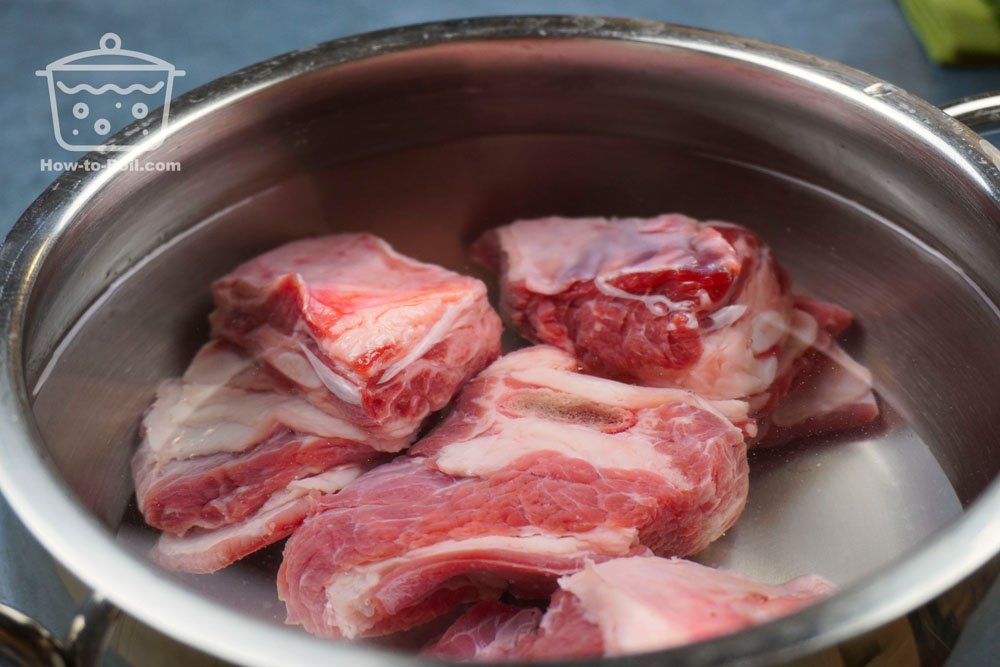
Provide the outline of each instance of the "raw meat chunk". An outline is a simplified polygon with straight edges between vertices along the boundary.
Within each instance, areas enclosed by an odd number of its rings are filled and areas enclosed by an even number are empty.
[[[203,347],[181,379],[168,382],[159,389],[156,402],[143,420],[143,440],[132,462],[138,502],[148,524],[180,535],[192,528],[211,529],[247,518],[267,501],[273,492],[284,490],[288,483],[348,463],[360,463],[376,457],[374,446],[386,451],[398,451],[406,445],[406,440],[382,441],[368,438],[364,431],[340,419],[329,416],[294,394],[283,392],[280,380],[226,343],[212,342]]]
[[[143,440],[132,461],[137,500],[147,524],[165,531],[153,556],[173,569],[204,572],[210,563],[222,567],[261,547],[285,537],[305,515],[308,504],[293,501],[305,495],[303,484],[306,477],[316,482],[334,476],[341,486],[384,456],[371,446],[394,452],[404,447],[408,440],[382,441],[367,437],[363,430],[322,412],[293,393],[286,393],[281,379],[229,344],[214,341],[202,348],[183,377],[162,385],[155,403],[143,421]],[[327,485],[316,491],[332,492],[340,487]]]
[[[766,246],[748,230],[725,222],[699,222],[682,215],[665,215],[650,219],[552,218],[517,222],[488,232],[473,247],[473,254],[500,274],[502,304],[513,324],[530,340],[552,344],[574,355],[590,372],[643,385],[687,388],[709,399],[743,399],[750,403],[751,416],[764,423],[789,390],[804,386],[796,377],[815,366],[830,365],[811,352],[819,352],[835,363],[847,358],[829,339],[851,324],[851,312],[832,304],[792,294],[788,279]],[[833,419],[825,411],[797,421],[814,434],[821,429],[842,429],[877,417],[877,408],[867,375],[868,392],[857,409],[835,411]],[[863,383],[858,364],[852,361],[849,373]],[[781,434],[801,433],[804,428],[788,429],[786,424],[777,429]]]
[[[660,650],[741,630],[786,615],[833,593],[833,585],[816,575],[802,576],[780,585],[767,585],[735,573],[716,570],[687,560],[646,557],[611,559],[600,563],[587,563],[580,572],[559,579],[559,587],[541,621],[530,611],[493,603],[480,603],[457,620],[442,637],[424,650],[426,655],[460,660],[541,659],[611,656]]]
[[[534,599],[552,592],[555,576],[576,572],[586,562],[640,553],[687,554],[701,549],[733,525],[745,502],[749,477],[743,434],[729,418],[746,419],[745,402],[709,403],[683,390],[636,387],[576,373],[576,362],[566,353],[546,345],[507,354],[465,387],[449,417],[404,457],[365,474],[337,495],[318,500],[319,508],[288,541],[279,576],[279,595],[287,604],[289,620],[318,635],[353,637],[381,634],[412,627],[464,602],[494,598],[505,590]]]
[[[493,478],[536,459],[532,473],[542,470],[543,463],[552,466],[552,476],[593,474],[597,485],[620,479],[632,496],[623,525],[638,528],[642,543],[657,552],[680,556],[698,552],[716,539],[735,522],[743,508],[747,491],[747,464],[741,432],[734,422],[752,431],[743,401],[706,401],[685,390],[640,387],[582,374],[572,356],[551,346],[537,346],[510,353],[491,365],[463,389],[447,419],[411,449],[411,455],[432,457],[434,467],[453,476]],[[599,501],[577,499],[573,512],[584,517],[583,507]],[[610,488],[602,491],[604,504],[612,499]]]
[[[447,630],[445,634],[423,650],[422,655],[433,658],[468,661],[494,661],[518,657],[518,649],[522,642],[534,636],[543,614],[539,609],[519,607],[490,601],[477,604],[462,616]]]
[[[501,324],[488,302],[483,282],[402,256],[383,241],[369,234],[343,234],[292,242],[246,262],[212,286],[216,307],[210,318],[214,335],[240,345],[284,376],[313,404],[386,439],[412,437],[428,414],[443,407],[460,385],[498,355]]]
[[[462,383],[499,354],[500,322],[488,303],[482,282],[400,256],[381,240],[361,233],[292,242],[242,265],[214,285],[213,341],[204,346],[181,379],[164,383],[143,423],[143,441],[132,462],[139,506],[148,524],[164,531],[153,556],[166,567],[199,572],[213,571],[289,534],[312,508],[308,496],[335,492],[355,476],[410,444],[430,411],[443,407]]]
[[[501,271],[501,300],[514,325],[530,340],[552,344],[573,354],[584,366],[600,375],[651,386],[676,386],[690,389],[707,398],[744,398],[766,390],[774,379],[776,353],[791,315],[792,303],[785,297],[787,281],[765,246],[749,232],[733,225],[700,223],[683,215],[665,215],[650,219],[554,218],[518,222],[490,231],[474,246],[473,253]]]
[[[592,638],[596,636],[600,654],[608,656],[651,651],[703,640],[756,625],[793,612],[832,593],[834,586],[820,577],[812,575],[800,577],[779,585],[763,584],[736,573],[722,571],[679,559],[636,557],[589,564],[580,572],[559,580],[560,589],[541,623],[537,637],[522,649],[522,657],[570,657],[594,655]]]

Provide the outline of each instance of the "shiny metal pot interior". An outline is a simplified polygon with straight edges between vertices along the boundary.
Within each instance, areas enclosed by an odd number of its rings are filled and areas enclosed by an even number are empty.
[[[166,141],[139,159],[181,162],[181,172],[107,171],[65,174],[26,212],[3,247],[2,489],[27,525],[64,565],[131,615],[197,648],[244,665],[387,664],[387,648],[320,641],[282,624],[272,578],[281,550],[273,549],[215,577],[177,577],[156,569],[142,555],[151,535],[134,516],[129,462],[139,418],[159,381],[180,371],[207,333],[208,284],[243,259],[294,237],[343,230],[370,230],[419,259],[469,271],[463,245],[482,229],[519,217],[549,214],[648,215],[668,211],[739,222],[763,235],[801,286],[852,309],[861,323],[853,349],[873,370],[888,417],[869,433],[754,456],[750,506],[738,526],[700,558],[770,580],[816,571],[844,586],[841,595],[793,617],[722,639],[628,662],[651,664],[710,664],[743,656],[765,661],[796,657],[871,630],[919,606],[982,566],[1000,547],[1000,443],[997,439],[1000,319],[1000,203],[996,152],[969,129],[917,98],[862,73],[800,53],[720,34],[646,22],[550,17],[483,19],[410,27],[341,40],[277,58],[200,88],[175,102]]]

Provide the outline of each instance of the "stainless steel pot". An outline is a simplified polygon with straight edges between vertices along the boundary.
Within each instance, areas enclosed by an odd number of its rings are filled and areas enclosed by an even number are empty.
[[[999,422],[1000,330],[1000,153],[937,108],[869,75],[805,54],[741,38],[650,22],[571,17],[468,19],[403,28],[336,41],[276,58],[207,85],[175,101],[165,142],[137,159],[180,162],[182,171],[163,173],[122,169],[67,173],[43,193],[15,226],[2,250],[2,414],[0,418],[0,486],[19,516],[62,564],[133,617],[207,653],[245,665],[383,664],[413,661],[383,647],[322,641],[281,625],[271,578],[278,553],[273,550],[212,578],[182,577],[160,571],[143,557],[146,533],[130,508],[129,458],[139,417],[160,380],[180,371],[205,333],[209,282],[239,261],[292,237],[343,229],[369,229],[422,259],[467,269],[462,245],[479,230],[517,217],[550,213],[643,215],[675,210],[747,224],[767,238],[801,286],[853,308],[864,327],[855,351],[872,367],[888,415],[879,430],[858,439],[796,447],[754,457],[750,507],[738,526],[702,558],[771,579],[817,570],[842,584],[840,595],[787,619],[714,641],[607,664],[758,664],[802,657],[892,623],[979,570],[1000,550]],[[994,103],[965,105],[973,118],[988,118]],[[127,133],[156,125],[155,113]]]

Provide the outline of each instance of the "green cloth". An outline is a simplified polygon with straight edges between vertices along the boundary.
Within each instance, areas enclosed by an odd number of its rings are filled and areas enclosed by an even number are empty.
[[[1000,0],[899,0],[904,12],[931,59],[941,64],[950,64],[1000,61]]]

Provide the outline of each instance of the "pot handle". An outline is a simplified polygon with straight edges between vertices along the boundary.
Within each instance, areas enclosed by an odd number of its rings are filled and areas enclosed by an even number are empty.
[[[996,91],[963,98],[949,103],[941,107],[944,112],[975,130],[982,133],[994,129],[1000,129],[1000,91]]]
[[[34,619],[11,607],[0,603],[0,658],[5,659],[17,667],[98,667],[101,663],[110,630],[120,611],[100,596],[94,594],[78,612],[71,623],[68,635],[64,640],[58,639],[45,627]]]

